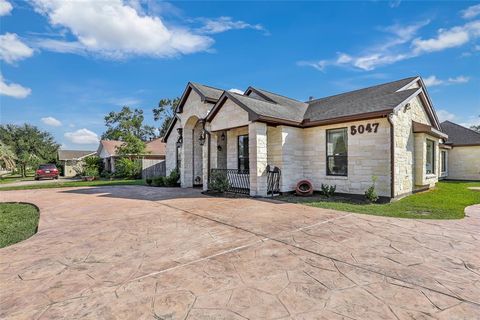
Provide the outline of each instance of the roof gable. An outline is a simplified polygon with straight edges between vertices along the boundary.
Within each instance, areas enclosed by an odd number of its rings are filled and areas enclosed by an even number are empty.
[[[216,103],[224,91],[224,90],[219,89],[204,85],[196,83],[189,82],[182,95],[179,103],[175,111],[177,113],[183,113],[183,108],[186,102],[191,91],[194,90],[201,98],[202,102],[212,103]]]

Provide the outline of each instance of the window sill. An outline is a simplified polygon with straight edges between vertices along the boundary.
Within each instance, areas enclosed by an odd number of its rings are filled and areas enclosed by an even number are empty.
[[[331,175],[327,175],[325,178],[325,180],[348,180],[348,176],[343,176],[337,175],[339,176]]]
[[[432,179],[437,178],[437,175],[435,174],[428,174],[424,177],[427,179]]]

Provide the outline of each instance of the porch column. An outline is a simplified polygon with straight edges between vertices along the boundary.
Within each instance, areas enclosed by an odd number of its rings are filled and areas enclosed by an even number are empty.
[[[215,133],[211,133],[210,136],[210,153],[209,151],[209,147],[208,136],[207,134],[207,138],[203,147],[203,190],[206,191],[208,190],[208,177],[209,175],[208,160],[210,157],[210,168],[216,168],[217,166],[216,162],[217,158],[216,151],[217,153],[217,137]]]
[[[193,187],[193,146],[194,142],[193,135],[193,131],[191,128],[185,129],[184,127],[183,134],[183,141],[181,153],[181,172],[180,179],[182,188],[186,188]]]
[[[267,127],[266,123],[254,122],[249,124],[248,128],[249,130],[249,148],[250,180],[250,196],[267,197],[267,175],[266,171],[267,163]]]

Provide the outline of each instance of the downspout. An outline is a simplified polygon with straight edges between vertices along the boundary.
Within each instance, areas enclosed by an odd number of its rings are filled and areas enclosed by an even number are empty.
[[[390,124],[390,157],[391,177],[391,187],[390,185],[391,193],[391,198],[392,200],[395,196],[395,149],[394,124],[392,119],[393,117],[393,113],[390,113],[387,117],[388,120]]]

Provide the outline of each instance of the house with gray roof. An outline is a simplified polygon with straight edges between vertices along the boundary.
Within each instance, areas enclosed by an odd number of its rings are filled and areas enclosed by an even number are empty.
[[[445,177],[449,179],[462,180],[480,180],[480,133],[450,121],[445,121],[441,123],[442,132],[443,131],[449,136],[445,143],[441,147],[440,159],[441,163],[441,167]]]
[[[73,177],[78,175],[82,168],[84,164],[84,159],[89,156],[93,156],[96,155],[96,151],[84,150],[64,150],[60,149],[62,150],[58,150],[58,159],[61,164],[62,172],[63,172],[63,176],[68,177]]]
[[[261,197],[275,193],[293,191],[300,180],[310,180],[314,189],[319,190],[322,184],[335,185],[338,193],[363,194],[375,178],[376,189],[380,196],[387,198],[396,198],[432,187],[442,176],[440,156],[441,147],[447,148],[448,135],[443,131],[423,80],[416,76],[336,95],[302,101],[252,86],[240,94],[192,82],[188,83],[165,136],[167,173],[176,169],[180,171],[182,187],[202,186],[206,190],[220,174],[227,179],[229,188],[233,191]]]

